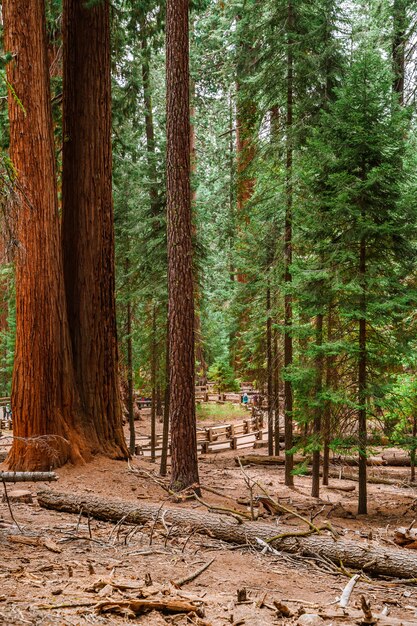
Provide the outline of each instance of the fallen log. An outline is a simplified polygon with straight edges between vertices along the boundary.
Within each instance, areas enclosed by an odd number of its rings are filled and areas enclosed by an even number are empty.
[[[235,457],[235,463],[239,465],[239,458],[243,465],[247,465],[251,464],[272,466],[271,465],[285,465],[285,457],[257,455],[246,455],[242,457]],[[344,466],[331,465],[329,473],[330,478],[349,480],[357,482],[359,481],[358,472],[346,472]],[[367,482],[373,484],[380,484],[397,485],[401,482],[401,478],[394,479],[386,478],[379,476],[368,474]],[[306,468],[303,475],[307,476],[311,475],[311,468]],[[295,462],[303,463],[302,459],[295,458]],[[322,476],[322,472],[320,470],[320,476]]]
[[[262,455],[250,454],[239,457],[235,457],[236,464],[239,465],[239,458],[242,465],[254,464],[267,465],[285,465],[285,455],[281,456],[268,456]],[[351,457],[343,457],[339,456],[331,460],[331,464],[338,467],[349,466],[355,467],[358,466],[358,460]],[[377,457],[369,457],[367,460],[367,466],[384,466],[389,464],[385,458]],[[294,459],[294,463],[306,463],[311,466],[311,457],[299,455],[295,455]]]
[[[339,455],[331,459],[331,465],[341,466],[358,467],[358,458],[350,456],[346,457]],[[372,456],[367,458],[366,461],[367,466],[373,467],[377,467],[389,465],[385,459],[385,457]]]
[[[383,454],[383,458],[386,465],[396,467],[410,467],[411,463],[411,459],[409,455],[403,454],[398,454],[392,453],[394,454]]]
[[[54,472],[9,472],[5,471],[0,473],[0,482],[9,482],[13,483],[20,482],[43,482],[58,481],[58,475]]]
[[[356,485],[328,485],[327,484],[326,489],[331,490],[347,492],[351,492],[356,490]]]
[[[88,513],[94,518],[107,521],[119,522],[123,518],[126,523],[142,524],[156,519],[163,514],[165,522],[180,526],[192,527],[194,531],[224,541],[237,544],[257,544],[257,538],[267,541],[277,550],[309,556],[321,554],[339,565],[341,561],[345,566],[363,570],[376,575],[392,576],[398,578],[417,579],[417,561],[412,553],[398,548],[383,548],[375,544],[342,539],[322,534],[313,534],[306,536],[279,536],[280,528],[274,525],[260,522],[245,522],[240,524],[233,520],[214,514],[210,514],[184,508],[166,507],[163,512],[160,505],[143,502],[137,503],[112,500],[86,495],[75,495],[46,490],[38,492],[38,502],[41,507],[54,510],[78,514],[82,508],[84,514]],[[283,533],[288,529],[281,527]],[[293,526],[289,532],[295,532]]]
[[[156,610],[165,613],[188,613],[193,612],[203,616],[202,609],[194,603],[186,601],[182,599],[171,599],[167,599],[151,600],[147,599],[111,600],[105,600],[98,603],[95,607],[97,614],[105,614],[110,613],[120,615],[124,617],[134,617],[138,615]]]
[[[268,465],[285,465],[285,455],[281,456],[272,456],[258,455],[254,455],[249,455],[239,456],[235,457],[235,461],[236,465],[239,465],[239,461],[243,466],[251,464]],[[307,457],[298,455],[294,455],[294,463],[299,463],[308,462],[311,460]]]

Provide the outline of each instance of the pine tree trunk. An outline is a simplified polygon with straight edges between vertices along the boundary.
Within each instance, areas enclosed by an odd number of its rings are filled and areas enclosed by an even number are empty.
[[[278,336],[278,330],[275,328],[273,335],[273,372],[274,394],[274,455],[280,455],[280,395],[281,391],[280,376],[280,360]]]
[[[156,456],[155,447],[156,449],[156,376],[157,354],[157,347],[156,334],[157,330],[156,325],[156,306],[153,302],[152,313],[152,324],[151,347],[151,420],[151,460],[155,462]]]
[[[312,459],[312,497],[319,498],[320,484],[320,454],[321,418],[322,406],[319,397],[322,391],[323,367],[323,358],[320,351],[323,341],[323,314],[319,313],[316,319],[316,345],[318,349],[318,353],[316,359],[316,382],[315,387],[316,405],[314,411],[314,422],[313,426],[314,442],[315,449],[313,450]]]
[[[159,380],[158,382],[159,376],[157,376],[156,395],[156,415],[157,419],[161,417],[163,414],[163,406],[162,399],[161,386]],[[158,368],[160,365],[160,359],[158,359]]]
[[[267,379],[268,425],[268,454],[273,456],[274,448],[274,415],[273,411],[274,407],[273,388],[273,370],[272,347],[272,328],[271,305],[271,291],[268,285],[266,297],[267,321],[266,344],[267,342]]]
[[[412,421],[412,444],[410,454],[410,460],[411,472],[410,479],[412,483],[414,483],[416,474],[415,470],[416,462],[416,448],[417,426],[417,416],[414,411]]]
[[[323,475],[322,484],[326,486],[329,484],[329,466],[330,448],[329,448],[331,432],[331,401],[326,399],[323,412]],[[326,360],[326,371],[325,384],[327,390],[331,390],[333,381],[335,356],[327,355]],[[330,301],[328,310],[327,341],[330,345],[333,339],[333,306]]]
[[[85,425],[93,452],[105,454],[114,458],[126,458],[128,454],[122,427],[122,415],[118,374],[118,355],[116,330],[113,211],[112,194],[111,113],[109,4],[107,0],[86,8],[84,0],[63,0],[63,39],[64,61],[63,98],[63,163],[62,202],[63,208],[62,233],[67,304],[73,353],[77,382],[84,411],[87,418]]]
[[[12,406],[14,421],[14,438],[8,461],[9,468],[18,471],[48,470],[62,465],[69,460],[73,462],[88,458],[87,445],[80,428],[81,413],[79,399],[76,391],[66,310],[59,226],[54,147],[47,54],[44,4],[43,0],[5,0],[2,5],[5,30],[5,49],[14,54],[14,61],[7,66],[8,80],[14,91],[9,91],[10,153],[17,175],[15,212],[16,216],[16,234],[19,245],[15,260],[16,282],[16,347],[13,377]]]
[[[358,514],[367,514],[367,465],[366,461],[367,447],[367,409],[366,405],[367,401],[367,357],[366,314],[366,243],[362,236],[360,243],[359,278],[362,292],[360,305],[361,315],[359,322],[359,349],[358,372],[358,424],[359,446],[359,455],[358,468],[359,474],[358,497]]]
[[[176,491],[199,482],[196,437],[194,351],[194,292],[192,246],[192,229],[190,171],[189,51],[188,0],[167,0],[166,17],[166,72],[167,94],[167,215],[168,237],[168,293],[170,349],[169,367],[170,377],[170,403],[172,462],[172,486]]]
[[[162,442],[162,450],[160,468],[160,476],[166,476],[167,472],[167,464],[169,437],[169,422],[170,418],[169,405],[170,396],[169,377],[169,333],[167,328],[166,339],[165,371],[165,382],[164,405],[163,425]]]
[[[276,327],[273,332],[273,388],[274,410],[274,454],[278,456],[280,453],[280,396],[281,392],[280,367],[279,334]],[[276,152],[279,140],[280,112],[279,107],[276,105],[270,109],[271,140],[273,148]],[[277,240],[277,222],[274,220],[274,233],[273,246],[276,250]],[[275,292],[274,303],[274,312],[278,311],[278,298]],[[277,155],[275,158],[277,163],[279,158]],[[278,323],[277,318],[274,322]]]
[[[292,259],[292,218],[293,188],[292,179],[293,157],[292,127],[293,123],[293,54],[292,47],[293,43],[292,32],[294,25],[294,16],[291,0],[288,4],[288,18],[287,23],[288,33],[287,56],[287,100],[286,129],[287,135],[286,144],[286,203],[284,233],[284,278],[286,289],[284,300],[284,365],[287,370],[291,367],[293,360],[292,319],[292,297],[289,291],[292,283],[291,269]],[[293,446],[293,393],[291,381],[286,378],[284,385],[284,411],[286,463],[285,468],[285,484],[290,487],[294,484],[292,472],[293,468],[293,455],[287,453]]]
[[[130,293],[128,296],[126,318],[127,350],[127,371],[128,393],[127,403],[129,427],[129,450],[132,457],[135,453],[135,435],[134,412],[134,398],[133,375],[133,356],[132,333],[132,306],[130,298]]]

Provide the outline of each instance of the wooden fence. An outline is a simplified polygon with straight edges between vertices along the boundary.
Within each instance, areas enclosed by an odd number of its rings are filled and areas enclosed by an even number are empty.
[[[265,438],[267,438],[267,429],[264,429],[264,422],[262,413],[240,422],[233,424],[228,424],[197,429],[197,448],[199,454],[205,454],[233,449],[260,447],[265,444]],[[144,435],[136,438],[137,443],[136,448],[136,454],[146,457],[151,457],[151,447],[150,436]],[[162,435],[158,433],[156,440],[155,454],[158,458],[162,453]],[[168,454],[170,454],[170,444],[169,446]]]
[[[10,397],[0,397],[0,428],[8,429],[12,429],[12,420],[11,405],[11,401]]]

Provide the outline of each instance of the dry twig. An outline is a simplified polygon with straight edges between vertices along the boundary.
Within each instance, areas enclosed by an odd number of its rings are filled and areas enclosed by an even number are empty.
[[[189,575],[185,577],[175,581],[171,581],[171,583],[174,587],[179,588],[183,586],[185,584],[194,580],[206,570],[215,560],[215,558],[212,558],[212,559],[197,570]]]

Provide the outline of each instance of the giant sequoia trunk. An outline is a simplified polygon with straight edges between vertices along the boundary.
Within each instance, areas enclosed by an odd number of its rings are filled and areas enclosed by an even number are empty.
[[[56,183],[55,163],[47,54],[44,6],[44,0],[6,0],[2,3],[5,29],[5,48],[13,54],[14,60],[7,68],[8,82],[14,89],[9,91],[10,155],[16,170],[15,198],[16,232],[18,247],[15,261],[16,273],[16,345],[12,397],[12,407],[14,418],[14,438],[8,461],[9,467],[14,470],[45,470],[62,465],[68,460],[77,461],[87,456],[86,443],[80,433],[80,408],[74,378],[65,302]]]
[[[189,98],[189,53],[188,0],[168,0],[166,11],[166,75],[167,97],[167,215],[168,237],[168,296],[169,340],[170,409],[172,458],[172,485],[176,490],[198,482],[194,377],[194,292],[192,246],[191,194],[190,183],[190,121]]]
[[[109,4],[107,0],[88,8],[83,0],[65,0],[63,6],[64,71],[63,92],[63,165],[62,198],[63,211],[62,232],[66,296],[76,378],[86,419],[85,427],[88,433],[92,452],[105,454],[115,458],[126,458],[127,450],[122,428],[122,413],[119,388],[114,287],[114,244],[112,190],[110,54]]]
[[[163,517],[166,523],[189,529],[223,541],[239,544],[249,544],[257,545],[257,537],[265,541],[277,538],[270,542],[276,549],[308,556],[323,555],[338,565],[343,564],[372,574],[405,578],[417,578],[417,561],[411,551],[398,548],[383,548],[375,543],[353,541],[340,538],[336,540],[331,536],[322,534],[315,534],[308,536],[279,537],[279,533],[294,533],[294,527],[279,527],[273,524],[260,522],[249,522],[240,524],[234,520],[210,513],[181,508],[164,507],[163,512],[160,505],[142,502],[138,504],[114,500],[102,499],[92,496],[78,496],[50,491],[38,492],[38,502],[41,507],[78,514],[82,510],[84,514],[89,514],[97,519],[118,522],[123,519],[126,523],[143,524]]]

